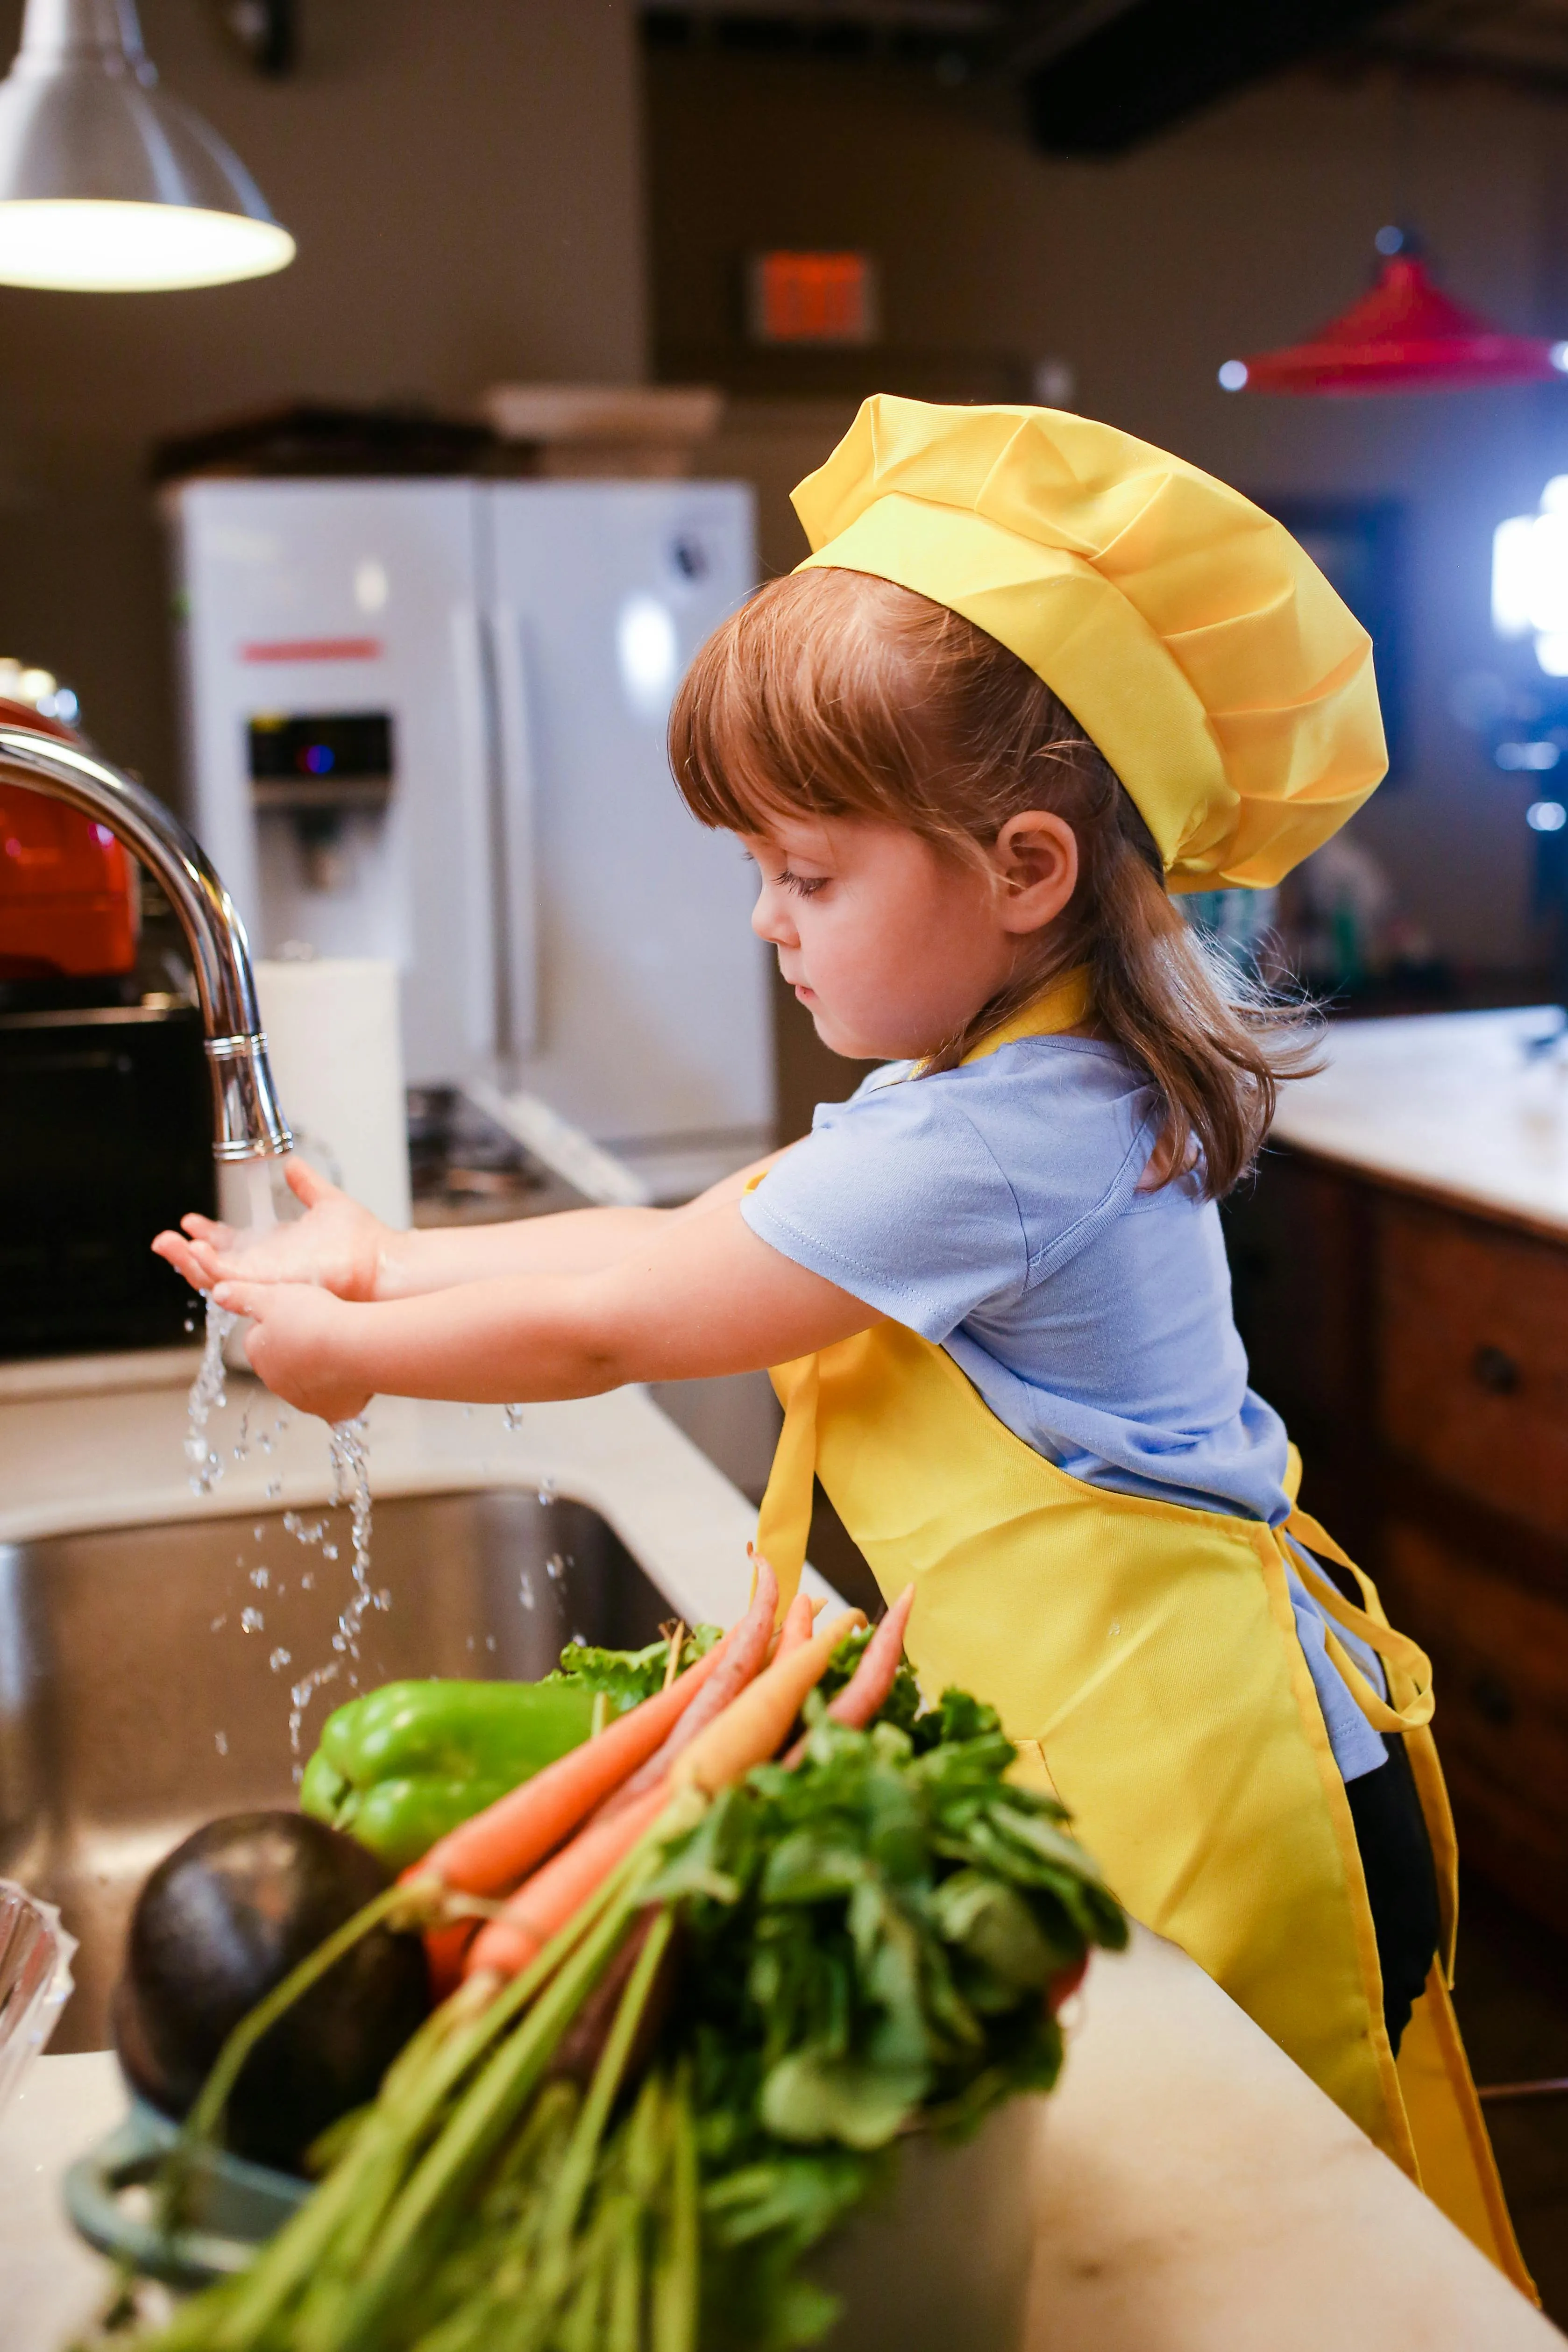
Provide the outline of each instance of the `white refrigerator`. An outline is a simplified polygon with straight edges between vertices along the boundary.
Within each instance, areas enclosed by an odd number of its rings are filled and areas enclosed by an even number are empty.
[[[650,1197],[672,1197],[768,1146],[774,1102],[768,954],[748,929],[753,884],[738,849],[687,815],[668,771],[664,734],[674,688],[697,646],[756,581],[752,495],[745,485],[693,481],[197,480],[167,494],[181,628],[188,786],[194,827],[236,899],[259,953],[392,957],[400,970],[405,1058],[411,1081],[474,1083],[532,1097],[649,1176]]]

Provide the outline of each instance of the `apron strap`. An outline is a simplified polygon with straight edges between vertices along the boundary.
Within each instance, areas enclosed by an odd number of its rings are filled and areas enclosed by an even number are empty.
[[[1390,1628],[1372,1582],[1314,1518],[1296,1506],[1280,1532],[1290,1536],[1309,1553],[1320,1553],[1352,1574],[1367,1605],[1364,1610],[1353,1606],[1312,1559],[1295,1555],[1290,1562],[1333,1623],[1325,1632],[1327,1652],[1370,1725],[1381,1733],[1402,1735],[1429,1724],[1434,1711],[1433,1677],[1429,1660],[1415,1642]],[[1388,1670],[1390,1694],[1399,1703],[1391,1706],[1374,1688],[1333,1630],[1333,1623],[1355,1635],[1376,1654]]]
[[[819,1355],[811,1354],[775,1368],[770,1377],[784,1406],[784,1419],[758,1517],[757,1549],[772,1566],[779,1583],[780,1619],[797,1592],[809,1543],[817,1448],[817,1419],[821,1381]]]

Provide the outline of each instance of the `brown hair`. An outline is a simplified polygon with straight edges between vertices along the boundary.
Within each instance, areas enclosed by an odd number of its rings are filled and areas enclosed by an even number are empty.
[[[1153,1080],[1166,1108],[1159,1159],[1170,1180],[1200,1155],[1205,1195],[1222,1196],[1248,1171],[1272,1119],[1279,1080],[1303,1070],[1302,1009],[1276,997],[1186,922],[1167,895],[1156,845],[1114,772],[1050,688],[1018,657],[964,617],[925,597],[864,573],[817,568],[768,583],[700,648],[675,698],[668,730],[673,770],[685,803],[703,824],[737,832],[763,832],[783,814],[880,820],[912,828],[943,853],[974,859],[1012,815],[1037,806],[1061,814],[1077,835],[1081,875],[1070,907],[1033,940],[1013,980],[924,1066],[950,1069],[987,1033],[1022,1009],[1054,975],[1078,965],[1089,969],[1095,1021]]]

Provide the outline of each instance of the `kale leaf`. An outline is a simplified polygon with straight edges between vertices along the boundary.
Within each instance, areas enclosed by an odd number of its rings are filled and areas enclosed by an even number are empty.
[[[623,1713],[658,1692],[664,1685],[668,1669],[669,1642],[662,1639],[636,1651],[613,1650],[574,1641],[561,1652],[559,1670],[544,1679],[550,1681],[570,1680],[606,1696],[616,1713]],[[721,1628],[703,1622],[686,1634],[681,1650],[680,1671],[685,1670],[708,1652],[720,1638]]]

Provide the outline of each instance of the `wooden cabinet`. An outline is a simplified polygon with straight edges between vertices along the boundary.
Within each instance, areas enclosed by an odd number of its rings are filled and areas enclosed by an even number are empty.
[[[1479,1559],[1412,1518],[1392,1514],[1386,1526],[1379,1583],[1390,1618],[1420,1643],[1432,1659],[1438,1709],[1435,1728],[1469,1863],[1503,1881],[1561,1931],[1568,1934],[1568,1608],[1509,1575],[1506,1561]]]
[[[1304,1152],[1275,1151],[1226,1213],[1238,1313],[1258,1389],[1282,1412],[1304,1454],[1303,1497],[1375,1577],[1391,1615],[1433,1658],[1437,1706],[1435,1726],[1467,1861],[1560,1930],[1568,1933],[1568,1243],[1390,1186]]]
[[[1430,1472],[1485,1503],[1568,1542],[1568,1249],[1470,1220],[1429,1204],[1386,1197],[1377,1202],[1377,1361],[1381,1428],[1389,1444]]]

